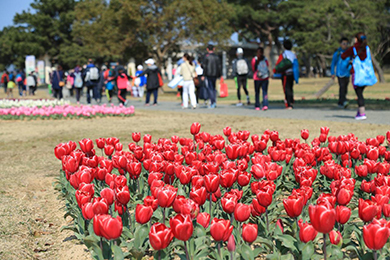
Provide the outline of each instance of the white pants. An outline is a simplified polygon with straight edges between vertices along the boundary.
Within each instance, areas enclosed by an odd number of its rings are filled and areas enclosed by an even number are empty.
[[[196,107],[196,101],[195,90],[195,86],[193,80],[189,80],[191,81],[183,81],[183,107],[186,108],[188,107],[188,96],[190,96],[190,100],[191,104],[192,107]]]
[[[144,93],[144,86],[140,87],[138,87],[138,93],[139,97],[143,97]]]

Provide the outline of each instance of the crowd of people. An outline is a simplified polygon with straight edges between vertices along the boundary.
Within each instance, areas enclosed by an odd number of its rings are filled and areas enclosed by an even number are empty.
[[[63,99],[63,89],[68,89],[70,95],[75,97],[78,105],[84,88],[86,92],[86,100],[89,105],[94,98],[99,105],[104,92],[110,104],[116,94],[120,103],[127,106],[127,91],[131,91],[133,96],[143,97],[145,91],[145,106],[150,106],[152,93],[153,95],[152,105],[157,105],[159,89],[163,84],[161,72],[153,59],[145,60],[146,68],[139,64],[134,76],[129,76],[125,68],[117,63],[112,63],[109,68],[105,64],[99,69],[91,59],[82,67],[78,66],[65,73],[60,65],[52,69],[50,80],[53,96],[59,99]],[[284,50],[277,59],[274,69],[270,71],[270,64],[264,54],[264,49],[260,46],[250,62],[244,57],[244,52],[241,47],[236,50],[236,58],[232,63],[232,72],[237,90],[237,106],[243,106],[241,94],[241,88],[246,96],[246,104],[251,105],[250,96],[248,88],[248,75],[253,74],[255,98],[254,109],[265,111],[269,109],[268,88],[270,78],[281,78],[285,99],[285,108],[291,110],[294,106],[294,82],[298,83],[299,77],[299,68],[297,56],[292,51],[293,43],[288,39],[283,42]],[[364,98],[363,94],[365,87],[376,83],[376,78],[373,70],[371,57],[366,35],[361,32],[355,35],[355,42],[353,46],[348,46],[348,39],[344,37],[340,39],[340,47],[334,53],[331,66],[331,75],[334,80],[337,76],[339,87],[339,95],[338,106],[346,109],[349,104],[347,99],[348,85],[351,79],[353,87],[357,96],[358,109],[355,119],[360,120],[366,119]],[[222,76],[221,59],[215,53],[215,47],[210,44],[207,48],[207,52],[201,60],[197,61],[187,53],[180,59],[174,72],[174,77],[181,77],[181,82],[179,87],[182,100],[182,107],[196,109],[200,99],[203,99],[210,109],[216,108],[217,100],[216,80]],[[34,70],[27,75],[21,70],[16,73],[4,72],[1,78],[1,82],[8,97],[13,97],[13,89],[18,87],[19,96],[34,95],[38,82]],[[262,102],[260,102],[260,95],[262,91]]]

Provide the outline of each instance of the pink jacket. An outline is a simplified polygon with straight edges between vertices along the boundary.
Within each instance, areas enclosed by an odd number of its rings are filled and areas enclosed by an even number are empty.
[[[264,78],[262,79],[257,76],[257,69],[255,65],[256,65],[257,56],[255,56],[252,60],[251,64],[253,73],[253,79],[256,80],[262,80],[262,81],[270,79],[267,77],[268,78]],[[267,59],[266,62],[267,66],[269,66],[269,63]]]

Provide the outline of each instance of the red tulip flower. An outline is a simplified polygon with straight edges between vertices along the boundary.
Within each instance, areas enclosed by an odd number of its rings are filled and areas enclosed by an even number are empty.
[[[373,201],[368,200],[364,200],[361,198],[360,197],[358,207],[359,217],[365,222],[369,222],[374,219],[374,218],[377,214],[378,207],[377,206]]]
[[[143,138],[144,143],[151,143],[152,136],[148,134],[145,134]]]
[[[249,219],[249,218],[251,214],[251,210],[250,206],[245,204],[239,203],[238,203],[235,208],[234,213],[234,218],[239,222],[244,222]]]
[[[100,215],[107,214],[108,212],[109,207],[106,200],[103,198],[95,197],[92,204],[93,211],[95,215]]]
[[[238,199],[236,197],[232,196],[223,196],[225,197],[221,198],[221,202],[222,208],[225,212],[229,214],[233,213],[236,207]]]
[[[88,220],[92,219],[95,215],[93,210],[92,203],[87,203],[82,206],[82,214],[85,219]]]
[[[111,156],[113,154],[114,150],[114,146],[110,145],[106,145],[104,148],[104,151],[107,156]]]
[[[191,219],[189,215],[182,215],[180,214],[170,219],[170,225],[173,235],[178,239],[184,241],[186,241],[192,236],[193,232],[193,225]]]
[[[368,173],[368,169],[366,165],[361,165],[359,166],[355,166],[355,172],[358,176],[362,177],[366,177]]]
[[[353,190],[348,189],[344,188],[342,188],[338,190],[336,196],[337,202],[341,205],[347,205],[350,201],[352,198],[353,194]]]
[[[129,190],[127,186],[123,186],[121,187],[117,187],[115,190],[116,196],[116,200],[120,203],[124,205],[128,205],[127,204],[130,200],[130,194]]]
[[[160,223],[156,223],[151,226],[151,228],[149,232],[149,240],[152,247],[156,250],[160,250],[164,249],[169,245],[172,240],[174,235],[173,234],[170,228],[167,228],[164,224]]]
[[[234,252],[236,248],[235,239],[233,234],[231,234],[228,240],[227,247],[228,251],[230,252]]]
[[[301,135],[302,139],[307,140],[309,137],[309,130],[305,129],[302,129],[301,131]]]
[[[229,127],[225,127],[223,130],[224,135],[227,137],[229,137],[231,134],[231,127],[227,126]]]
[[[99,138],[95,140],[96,144],[99,149],[103,149],[105,145],[105,138]]]
[[[266,208],[272,203],[272,199],[273,191],[269,189],[264,189],[257,191],[256,194],[257,199],[260,205]]]
[[[320,133],[323,134],[328,135],[330,129],[328,128],[330,127],[321,127],[320,129]]]
[[[292,218],[298,217],[301,214],[304,204],[305,201],[303,196],[292,195],[282,201],[287,214]]]
[[[143,201],[145,206],[151,206],[154,212],[158,207],[158,204],[157,199],[156,199],[152,196],[146,196]]]
[[[335,224],[336,218],[336,209],[332,208],[330,204],[327,204],[323,203],[325,204],[315,205],[310,205],[308,211],[309,209],[309,215],[311,223],[315,229],[317,231],[321,233],[327,234],[328,233],[332,230]]]
[[[383,219],[379,220],[373,219],[375,220],[371,223],[363,227],[363,238],[366,245],[369,249],[374,250],[379,250],[383,248],[383,247],[386,243],[390,235],[390,230],[387,226],[387,221]]]
[[[147,206],[140,204],[139,203],[136,207],[135,212],[135,218],[138,223],[143,224],[147,223],[151,218],[153,214],[153,209],[151,206]]]
[[[90,139],[82,139],[84,140],[80,140],[79,143],[80,147],[83,152],[87,154],[91,153],[91,152],[93,148],[93,141]]]
[[[343,206],[337,206],[336,209],[336,221],[341,224],[343,225],[344,224],[348,221],[351,215],[351,209],[347,207]]]
[[[191,125],[190,130],[191,134],[194,135],[198,134],[200,130],[201,126],[198,122],[195,122]]]
[[[165,208],[170,207],[173,203],[176,197],[177,193],[177,189],[169,185],[166,186],[161,188],[158,193],[157,196],[158,205],[161,207]]]
[[[132,134],[132,138],[134,142],[138,143],[139,142],[141,138],[141,134],[138,132],[133,132]]]
[[[110,188],[105,188],[100,192],[100,196],[105,199],[106,199],[106,201],[108,205],[112,205],[115,199],[115,195],[114,191]]]
[[[211,225],[210,230],[211,235],[215,241],[227,241],[230,236],[231,235],[233,230],[233,226],[231,225],[229,220],[213,218]]]
[[[205,175],[204,178],[205,186],[208,193],[213,193],[217,191],[218,187],[219,187],[220,179],[219,175],[215,174],[207,174],[209,175]]]
[[[106,238],[107,240],[111,240],[119,238],[122,232],[123,227],[122,220],[120,216],[118,216],[114,218],[109,215],[96,215],[93,220],[93,228],[96,235]]]
[[[299,228],[300,228],[299,233],[299,237],[302,242],[306,243],[315,239],[318,233],[317,232],[314,227],[310,224],[305,222],[304,224],[301,218],[298,222]]]
[[[384,204],[382,208],[383,214],[386,218],[390,217],[390,204]]]
[[[243,224],[242,229],[242,237],[244,241],[248,243],[252,243],[257,239],[258,233],[258,227],[257,225],[252,223],[247,223],[249,224]]]
[[[191,189],[190,194],[190,199],[191,199],[195,202],[200,206],[202,206],[205,202],[207,198],[207,194],[206,189],[205,187],[201,187],[197,188],[195,187]]]
[[[335,245],[340,245],[342,242],[342,236],[340,232],[341,231],[337,231],[333,230],[329,233],[330,242]]]
[[[207,228],[209,226],[210,220],[210,215],[208,213],[204,212],[203,213],[199,213],[197,217],[197,223],[201,225],[205,228]]]

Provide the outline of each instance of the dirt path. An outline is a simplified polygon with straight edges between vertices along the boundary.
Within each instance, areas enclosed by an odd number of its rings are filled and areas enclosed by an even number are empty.
[[[0,121],[0,259],[90,259],[89,254],[84,246],[79,244],[77,240],[72,240],[72,233],[68,231],[60,232],[60,228],[67,223],[63,218],[63,202],[57,199],[58,195],[54,189],[53,184],[61,166],[60,162],[54,157],[53,150],[56,144],[70,140],[77,141],[82,139],[115,136],[119,138],[126,148],[131,139],[131,133],[135,131],[152,134],[154,141],[159,137],[169,137],[173,134],[190,137],[189,129],[192,122],[197,121],[203,125],[201,131],[207,131],[213,134],[222,134],[222,128],[228,125],[235,130],[248,130],[252,133],[260,134],[266,129],[279,130],[281,138],[299,138],[302,127],[310,130],[311,136],[318,135],[320,127],[325,125],[331,128],[330,135],[347,134],[352,131],[361,139],[387,133],[389,126],[366,124],[352,124],[332,122],[260,118],[256,117],[185,113],[168,111],[152,111],[142,110],[137,112],[136,116],[128,118],[105,118],[86,120],[56,120],[18,121]]]

